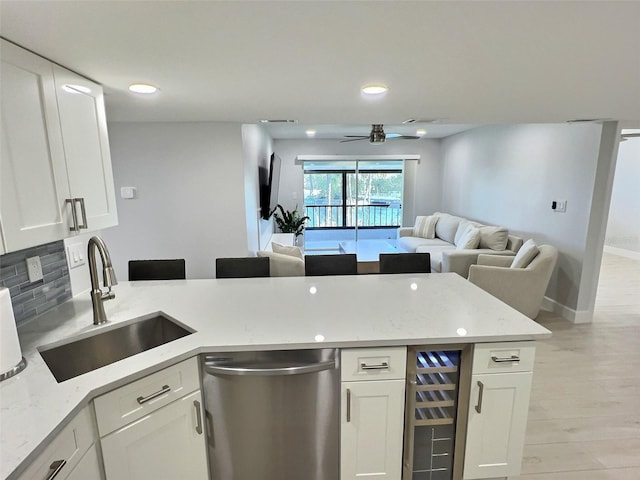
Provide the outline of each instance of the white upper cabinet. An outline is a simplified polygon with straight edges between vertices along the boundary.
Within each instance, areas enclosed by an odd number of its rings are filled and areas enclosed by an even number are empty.
[[[1,49],[1,107],[0,210],[4,242],[6,251],[13,251],[65,238],[68,230],[66,199],[70,197],[56,98],[52,64],[46,60],[2,40]]]
[[[104,105],[103,90],[101,86],[60,67],[54,65],[54,75],[60,122],[70,191],[74,201],[79,227],[95,230],[117,225],[117,217],[115,201],[115,194]]]
[[[5,251],[10,252],[62,239],[84,230],[95,230],[118,224],[102,88],[97,84],[55,65],[43,58],[1,39],[1,103],[0,216]]]

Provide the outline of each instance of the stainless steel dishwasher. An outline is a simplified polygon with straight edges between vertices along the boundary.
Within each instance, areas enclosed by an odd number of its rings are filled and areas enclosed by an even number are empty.
[[[284,351],[223,353],[203,355],[203,383],[207,430],[211,480],[335,480],[339,478],[339,433],[340,381],[337,349],[316,349]]]

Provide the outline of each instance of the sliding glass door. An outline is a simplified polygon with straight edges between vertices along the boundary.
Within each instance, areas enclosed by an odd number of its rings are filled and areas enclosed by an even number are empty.
[[[305,214],[310,217],[307,227],[306,244],[307,248],[330,249],[338,248],[339,242],[367,239],[389,238],[395,234],[395,229],[402,224],[403,160],[351,160],[349,161],[330,161],[304,162],[304,200]]]

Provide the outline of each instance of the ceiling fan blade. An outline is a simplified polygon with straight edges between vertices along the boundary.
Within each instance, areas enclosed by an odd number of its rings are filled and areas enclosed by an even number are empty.
[[[369,135],[344,135],[345,138],[369,138]]]
[[[350,142],[357,141],[365,140],[369,138],[368,136],[366,137],[350,138],[345,140],[341,140],[340,143]],[[356,136],[352,136],[350,137],[354,137]]]
[[[422,137],[416,136],[406,135],[392,134],[388,134],[386,135],[387,139],[418,139]]]

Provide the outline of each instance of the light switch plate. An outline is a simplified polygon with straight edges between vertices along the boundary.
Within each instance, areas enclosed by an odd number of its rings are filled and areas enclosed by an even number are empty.
[[[43,275],[41,263],[39,256],[31,257],[26,259],[27,269],[29,281],[31,283],[38,281],[43,279]]]
[[[72,269],[80,266],[86,263],[84,247],[84,244],[80,242],[76,243],[67,245],[67,254],[69,267]]]

